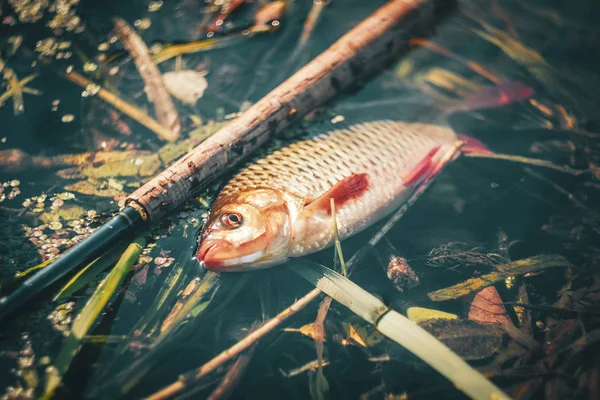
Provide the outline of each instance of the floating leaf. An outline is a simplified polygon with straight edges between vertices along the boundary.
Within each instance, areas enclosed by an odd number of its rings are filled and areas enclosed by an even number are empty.
[[[309,390],[312,400],[325,400],[329,398],[329,385],[327,380],[324,375],[319,376],[316,371],[312,370],[309,373]]]
[[[205,77],[207,73],[205,70],[200,72],[193,70],[183,70],[179,71],[171,71],[163,74],[162,76],[166,87],[170,94],[186,104],[193,105],[202,97],[208,85],[208,83]]]

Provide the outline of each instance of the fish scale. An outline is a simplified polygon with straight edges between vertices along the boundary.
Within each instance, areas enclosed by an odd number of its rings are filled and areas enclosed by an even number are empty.
[[[300,141],[278,150],[246,167],[224,186],[217,199],[217,203],[244,190],[265,186],[292,193],[305,199],[318,197],[323,194],[342,178],[358,173],[376,174],[383,169],[391,169],[399,179],[423,158],[434,146],[447,145],[452,146],[458,139],[452,130],[443,126],[388,120],[354,124],[353,125]],[[386,185],[398,186],[402,182],[390,182]]]
[[[246,167],[226,184],[217,198],[213,209],[217,209],[243,191],[265,187],[276,189],[295,197],[300,204],[307,203],[321,196],[341,180],[356,174],[366,173],[369,178],[369,188],[361,197],[339,208],[336,215],[340,237],[345,238],[365,228],[401,205],[414,190],[417,185],[404,185],[403,178],[412,170],[437,146],[440,150],[433,161],[437,160],[458,142],[456,134],[448,127],[430,124],[387,120],[382,120],[346,125],[326,132],[316,131],[310,138],[296,142],[273,152]],[[295,257],[332,244],[331,216],[311,220],[311,229],[298,227],[290,255]]]

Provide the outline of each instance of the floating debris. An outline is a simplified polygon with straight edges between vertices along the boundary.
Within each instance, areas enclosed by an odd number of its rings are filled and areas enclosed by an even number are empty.
[[[148,6],[148,11],[151,12],[155,12],[159,11],[162,7],[163,5],[163,1],[151,1]]]
[[[204,92],[208,86],[208,83],[205,77],[208,71],[182,70],[180,71],[171,71],[163,74],[162,76],[166,87],[170,94],[186,104],[193,105],[203,96]]]
[[[68,336],[70,332],[72,320],[72,314],[74,310],[75,306],[75,302],[68,302],[59,305],[52,311],[48,317],[48,320],[50,320],[54,328],[60,332],[65,336]]]
[[[402,292],[406,289],[411,289],[419,285],[420,281],[418,276],[410,266],[405,258],[397,256],[392,256],[387,267],[387,276],[398,291]]]
[[[74,121],[75,117],[73,114],[66,114],[60,119],[65,123],[69,123]]]

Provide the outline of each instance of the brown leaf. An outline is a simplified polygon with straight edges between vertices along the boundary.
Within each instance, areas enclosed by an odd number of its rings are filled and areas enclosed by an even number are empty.
[[[490,286],[483,289],[476,294],[471,302],[468,315],[468,319],[482,324],[500,324],[511,323],[501,298],[494,286]]]

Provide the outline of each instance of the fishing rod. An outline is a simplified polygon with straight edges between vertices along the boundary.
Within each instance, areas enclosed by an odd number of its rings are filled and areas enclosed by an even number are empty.
[[[166,214],[172,212],[227,169],[237,164],[291,124],[353,85],[363,82],[394,61],[399,54],[408,50],[410,37],[429,36],[432,27],[456,4],[456,0],[390,0],[345,34],[326,50],[249,108],[244,113],[197,146],[171,166],[138,189],[127,198],[125,208],[83,241],[73,246],[55,261],[26,280],[17,290],[0,300],[0,322],[20,310],[52,284],[69,273],[98,257],[117,243],[132,236],[142,228],[161,219]]]

